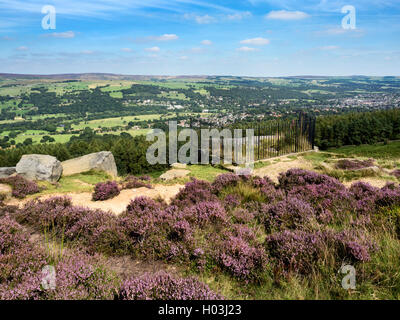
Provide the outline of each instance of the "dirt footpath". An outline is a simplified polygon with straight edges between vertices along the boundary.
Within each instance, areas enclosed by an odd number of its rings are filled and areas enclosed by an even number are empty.
[[[278,162],[259,169],[254,170],[254,175],[262,177],[267,176],[275,182],[277,183],[278,181],[279,174],[295,168],[307,170],[312,170],[313,168],[311,163],[303,159],[299,158],[300,159],[280,158],[282,159]]]
[[[130,201],[138,197],[143,196],[154,198],[160,197],[168,203],[185,185],[174,185],[172,186],[156,185],[152,189],[144,188],[124,190],[121,191],[120,195],[112,199],[104,201],[92,201],[92,193],[75,193],[57,194],[57,193],[40,197],[39,199],[43,200],[57,196],[67,196],[71,198],[73,205],[87,207],[91,209],[100,209],[106,211],[110,211],[118,215],[122,213],[126,208]],[[18,205],[20,206],[30,200],[26,200],[22,201],[12,201],[8,204]]]

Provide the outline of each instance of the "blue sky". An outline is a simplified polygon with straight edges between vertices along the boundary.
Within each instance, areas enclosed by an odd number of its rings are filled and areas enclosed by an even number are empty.
[[[0,0],[0,72],[42,74],[98,72],[126,74],[165,75],[224,75],[247,76],[334,75],[400,75],[400,0],[307,0],[303,1],[287,0],[224,0],[220,1],[198,0],[67,0]],[[42,29],[42,8],[46,5],[53,5],[56,10],[56,30],[46,30]],[[354,30],[343,29],[342,20],[345,14],[340,11],[344,5],[353,5],[356,9],[357,24]]]

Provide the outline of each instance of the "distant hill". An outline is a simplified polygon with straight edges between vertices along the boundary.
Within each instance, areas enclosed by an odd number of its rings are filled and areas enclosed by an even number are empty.
[[[313,80],[336,79],[365,79],[376,78],[395,79],[399,79],[400,77],[387,76],[385,77],[372,77],[360,75],[348,76],[319,76],[307,75],[276,77],[256,77],[234,76],[227,75],[219,76],[194,75],[178,76],[145,75],[126,75],[106,73],[93,73],[59,74],[40,75],[30,74],[22,74],[0,73],[0,79],[6,79],[13,80],[24,79],[29,80],[36,79],[59,80],[143,80],[141,81],[152,80],[191,79],[206,80],[241,79],[296,79]]]
[[[161,80],[166,79],[191,79],[195,78],[202,79],[206,79],[208,76],[168,76],[134,75],[125,75],[102,73],[89,73],[67,74],[54,74],[46,75],[24,74],[0,73],[0,78],[5,79],[41,79],[64,80],[149,80],[154,79]]]

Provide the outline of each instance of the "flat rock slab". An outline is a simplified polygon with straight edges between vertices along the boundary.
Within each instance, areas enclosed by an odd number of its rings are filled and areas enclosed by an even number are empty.
[[[1,167],[0,170],[0,178],[6,178],[16,173],[16,168],[14,167]]]
[[[176,169],[186,169],[187,165],[185,164],[177,163],[175,163],[171,165],[171,168]]]
[[[112,153],[107,151],[102,152],[94,153],[62,162],[63,171],[63,175],[67,176],[81,173],[86,172],[93,170],[103,171],[112,176],[113,177],[117,177],[118,173],[117,168],[114,157]]]
[[[186,177],[190,172],[189,170],[177,169],[173,169],[166,172],[162,175],[160,177],[161,180],[169,181],[174,179]]]
[[[21,159],[18,163],[16,167],[16,173],[29,180],[37,180],[53,182],[57,182],[60,178],[63,170],[60,162],[55,157],[47,155],[35,154],[28,155],[23,155]]]

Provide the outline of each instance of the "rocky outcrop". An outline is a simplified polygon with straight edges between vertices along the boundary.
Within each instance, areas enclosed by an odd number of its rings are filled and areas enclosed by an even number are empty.
[[[175,179],[180,178],[186,177],[190,172],[189,170],[173,169],[166,172],[162,175],[160,177],[161,180],[167,181]]]
[[[186,164],[178,163],[173,163],[172,165],[171,163],[171,168],[176,169],[186,169],[187,165]]]
[[[16,168],[14,167],[1,167],[0,170],[0,178],[6,178],[16,173]]]
[[[47,155],[40,155],[33,154],[29,155],[23,155],[21,159],[18,163],[16,167],[16,173],[29,180],[37,180],[53,182],[57,182],[60,178],[63,170],[62,169],[61,162],[56,159],[55,157]]]
[[[67,175],[65,176],[76,174],[93,170],[103,171],[114,177],[118,176],[117,168],[113,154],[110,152],[103,151],[101,152],[90,154],[77,158],[72,159],[62,162],[63,171],[63,175]]]

